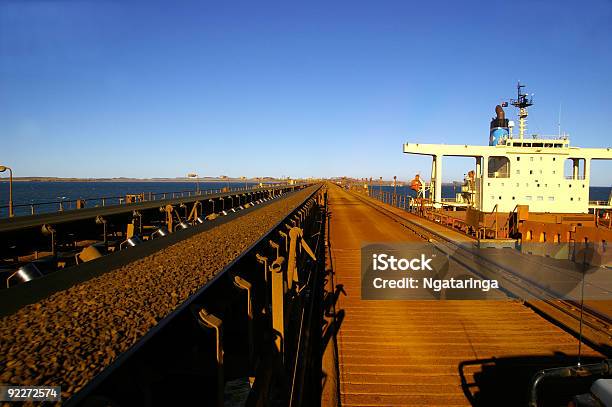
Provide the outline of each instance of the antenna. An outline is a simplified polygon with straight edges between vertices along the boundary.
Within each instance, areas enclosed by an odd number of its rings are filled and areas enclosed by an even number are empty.
[[[524,136],[526,129],[527,115],[528,117],[527,107],[533,105],[533,93],[531,99],[527,93],[521,93],[522,89],[527,85],[521,85],[520,80],[517,84],[517,99],[511,99],[509,103],[520,109],[519,110],[519,131],[520,139],[522,140]]]

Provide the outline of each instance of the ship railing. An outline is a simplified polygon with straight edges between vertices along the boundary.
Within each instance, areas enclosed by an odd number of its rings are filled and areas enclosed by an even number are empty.
[[[127,194],[119,196],[109,196],[89,198],[65,199],[50,201],[21,204],[14,204],[13,207],[16,216],[34,215],[42,213],[46,213],[61,212],[67,210],[81,209],[87,207],[102,207],[114,205],[128,205],[132,203],[181,198],[203,196],[226,192],[230,193],[248,191],[275,186],[278,186],[282,184],[267,184],[261,188],[258,184],[256,185],[237,187],[227,187],[208,189],[175,191],[165,192],[146,192],[134,194]],[[8,217],[8,205],[0,205],[0,218]]]
[[[565,179],[568,180],[584,180],[586,179],[584,175],[579,175],[575,176],[571,175],[565,176]]]
[[[467,220],[456,217],[451,214],[444,211],[444,204],[456,203],[456,198],[443,198],[439,201],[434,201],[427,198],[417,198],[406,195],[394,199],[392,192],[382,191],[373,191],[372,197],[390,205],[400,208],[429,220],[474,237],[479,240],[482,239],[492,238],[497,239],[510,237],[511,233],[516,230],[516,225],[512,221],[512,215],[516,213],[518,206],[517,204],[505,219],[499,217],[506,215],[499,212],[497,203],[490,212],[478,211],[484,217],[476,224],[470,224]],[[487,215],[494,215],[493,219],[491,224],[487,226]],[[439,209],[435,204],[441,204]]]
[[[565,141],[569,140],[569,136],[567,135],[547,135],[533,134],[531,135],[523,138],[523,141],[544,140],[554,140]],[[517,140],[515,137],[513,140]]]
[[[518,219],[517,212],[519,205],[517,204],[508,215],[505,223],[501,229],[506,231],[507,237],[512,237],[518,233]]]
[[[487,227],[485,223],[479,228],[479,232],[477,234],[477,238],[478,240],[487,238],[487,230],[492,230],[494,233],[494,237],[496,240],[499,236],[499,232],[500,232],[498,216],[499,215],[498,206],[496,203],[491,212],[487,213],[488,212],[482,212],[483,216],[483,224],[486,219],[486,215],[490,214],[494,214],[495,216],[493,223],[491,227]]]
[[[483,216],[482,222],[483,224],[479,229],[477,236],[478,240],[492,237],[495,239],[506,238],[510,238],[512,234],[516,233],[518,224],[516,224],[514,215],[515,215],[519,205],[517,204],[508,215],[505,220],[500,218],[500,213],[497,203],[490,212],[481,212]],[[487,215],[495,215],[491,226],[487,226],[486,223]],[[491,233],[486,233],[490,231]]]

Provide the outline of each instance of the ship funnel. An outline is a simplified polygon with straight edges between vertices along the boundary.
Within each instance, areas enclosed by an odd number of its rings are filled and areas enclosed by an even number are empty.
[[[495,107],[496,117],[492,118],[490,125],[490,130],[489,145],[494,146],[499,144],[507,138],[509,133],[508,126],[508,119],[505,118],[505,113],[502,106],[498,105]]]
[[[505,120],[505,113],[503,109],[500,105],[497,105],[495,109],[497,120]]]

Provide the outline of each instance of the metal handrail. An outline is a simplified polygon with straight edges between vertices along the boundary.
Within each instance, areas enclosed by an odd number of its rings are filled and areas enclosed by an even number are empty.
[[[127,204],[141,202],[154,201],[160,199],[176,198],[210,195],[215,193],[249,191],[274,186],[282,184],[267,184],[262,187],[258,185],[247,187],[226,188],[228,187],[219,188],[203,189],[199,191],[190,190],[163,192],[150,192],[134,194],[127,194],[120,196],[108,196],[89,198],[81,198],[75,199],[40,202],[23,204],[14,204],[12,209],[26,207],[30,207],[30,216],[39,213],[34,209],[42,206],[56,205],[59,213],[60,211],[76,209],[76,205],[78,201],[87,202],[100,202],[100,204],[94,206],[107,206],[107,201],[114,202],[113,205]],[[145,199],[125,203],[126,195],[132,195],[141,196]],[[9,205],[0,205],[0,213],[9,208]],[[51,213],[51,210],[44,213]],[[26,216],[24,215],[16,215],[19,216]]]
[[[559,141],[568,141],[569,137],[566,135],[547,135],[533,134],[532,133],[531,138],[526,137],[522,140],[525,141],[529,141],[533,142],[534,140]],[[517,140],[521,141],[518,139],[514,139],[512,140]]]

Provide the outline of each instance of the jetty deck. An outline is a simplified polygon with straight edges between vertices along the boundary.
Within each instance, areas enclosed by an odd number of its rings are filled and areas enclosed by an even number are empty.
[[[516,300],[399,301],[385,300],[362,300],[360,294],[360,252],[363,242],[418,242],[421,238],[366,202],[367,198],[358,196],[334,186],[328,189],[329,216],[330,260],[336,287],[341,287],[336,307],[340,398],[341,406],[459,406],[482,405],[525,405],[530,376],[541,368],[575,363],[578,346],[577,339]],[[583,346],[583,356],[591,359],[601,357],[598,352]],[[465,235],[457,234],[457,239],[465,239]]]

